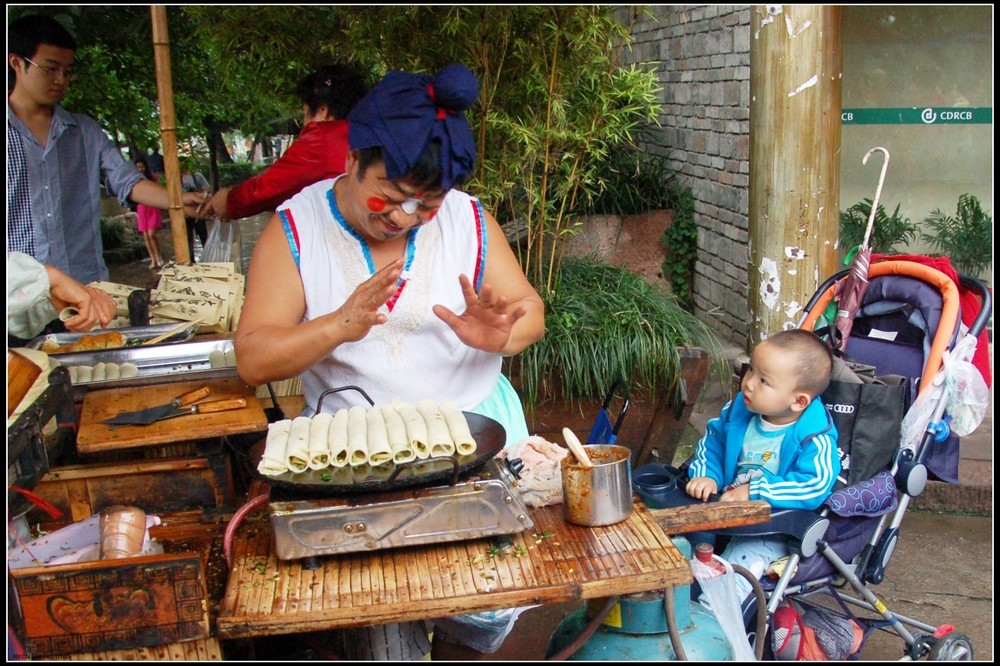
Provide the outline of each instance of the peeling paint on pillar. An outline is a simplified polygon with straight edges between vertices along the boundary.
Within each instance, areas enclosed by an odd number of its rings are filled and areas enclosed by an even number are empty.
[[[818,75],[813,75],[813,76],[793,91],[788,93],[788,97],[792,97],[806,89],[810,88],[816,85],[818,81]]]
[[[771,259],[766,257],[761,260],[760,269],[762,275],[760,287],[760,295],[763,305],[773,311],[778,303],[781,284],[777,263]]]

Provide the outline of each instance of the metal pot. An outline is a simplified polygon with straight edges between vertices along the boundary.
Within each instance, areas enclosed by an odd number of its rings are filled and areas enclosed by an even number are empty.
[[[633,506],[633,497],[630,450],[623,446],[598,444],[583,446],[594,466],[588,468],[581,464],[572,456],[566,456],[561,464],[565,519],[570,523],[583,526],[606,526],[625,520],[631,513]]]

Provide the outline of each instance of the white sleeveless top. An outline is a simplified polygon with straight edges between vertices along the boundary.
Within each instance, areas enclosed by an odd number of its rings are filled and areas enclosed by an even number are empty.
[[[308,416],[315,413],[320,395],[327,389],[353,385],[362,388],[378,406],[397,399],[414,404],[428,398],[440,403],[453,401],[466,410],[482,402],[494,390],[500,376],[502,356],[467,347],[432,311],[432,305],[441,304],[460,315],[466,309],[458,275],[468,276],[478,292],[482,283],[487,247],[487,234],[481,203],[467,194],[453,189],[448,193],[433,220],[409,232],[404,268],[396,294],[383,308],[389,322],[372,328],[362,340],[340,344],[332,353],[301,375]],[[307,187],[280,207],[279,213],[303,283],[306,305],[303,322],[337,310],[360,283],[374,275],[375,269],[366,241],[346,223],[337,207],[333,191],[334,178]],[[354,389],[325,395],[322,406],[324,413],[355,405],[369,406],[364,397]]]

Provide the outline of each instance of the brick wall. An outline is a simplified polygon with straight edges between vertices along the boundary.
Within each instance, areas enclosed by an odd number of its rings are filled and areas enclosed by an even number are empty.
[[[638,17],[632,32],[635,41],[631,50],[623,53],[624,64],[639,63],[654,65],[663,89],[660,127],[652,127],[644,149],[652,153],[668,155],[670,169],[692,190],[695,202],[695,220],[698,227],[698,256],[694,288],[696,310],[725,341],[744,346],[749,332],[747,296],[748,237],[750,6],[658,5]],[[631,21],[634,7],[620,7],[618,18],[624,23]]]

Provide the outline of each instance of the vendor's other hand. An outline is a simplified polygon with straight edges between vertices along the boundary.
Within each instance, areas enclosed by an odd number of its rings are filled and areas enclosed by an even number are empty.
[[[403,260],[399,259],[375,273],[371,278],[360,284],[339,309],[327,316],[331,317],[340,324],[345,341],[356,341],[364,338],[373,326],[383,324],[388,321],[388,316],[377,310],[396,293],[398,280],[403,269]]]
[[[227,207],[227,201],[229,192],[231,188],[226,187],[221,189],[212,196],[207,208],[207,213],[223,221],[229,221],[229,217]]]
[[[54,307],[59,310],[69,307],[76,308],[78,314],[63,322],[67,329],[74,332],[83,332],[91,330],[97,325],[105,327],[113,320],[117,311],[117,305],[110,295],[98,288],[85,286],[57,269],[47,266],[46,270],[50,281],[50,297]]]
[[[708,477],[695,477],[686,482],[685,489],[689,496],[703,501],[707,501],[711,495],[717,492],[718,488],[716,481]]]
[[[725,502],[744,501],[749,501],[749,484],[742,484],[722,494],[719,500]]]
[[[514,324],[527,313],[523,306],[508,311],[509,301],[504,295],[494,300],[491,286],[485,283],[478,295],[467,275],[460,275],[459,279],[466,305],[466,311],[460,316],[440,304],[433,306],[434,313],[442,320],[450,326],[462,342],[470,347],[489,352],[500,353],[509,340]]]

